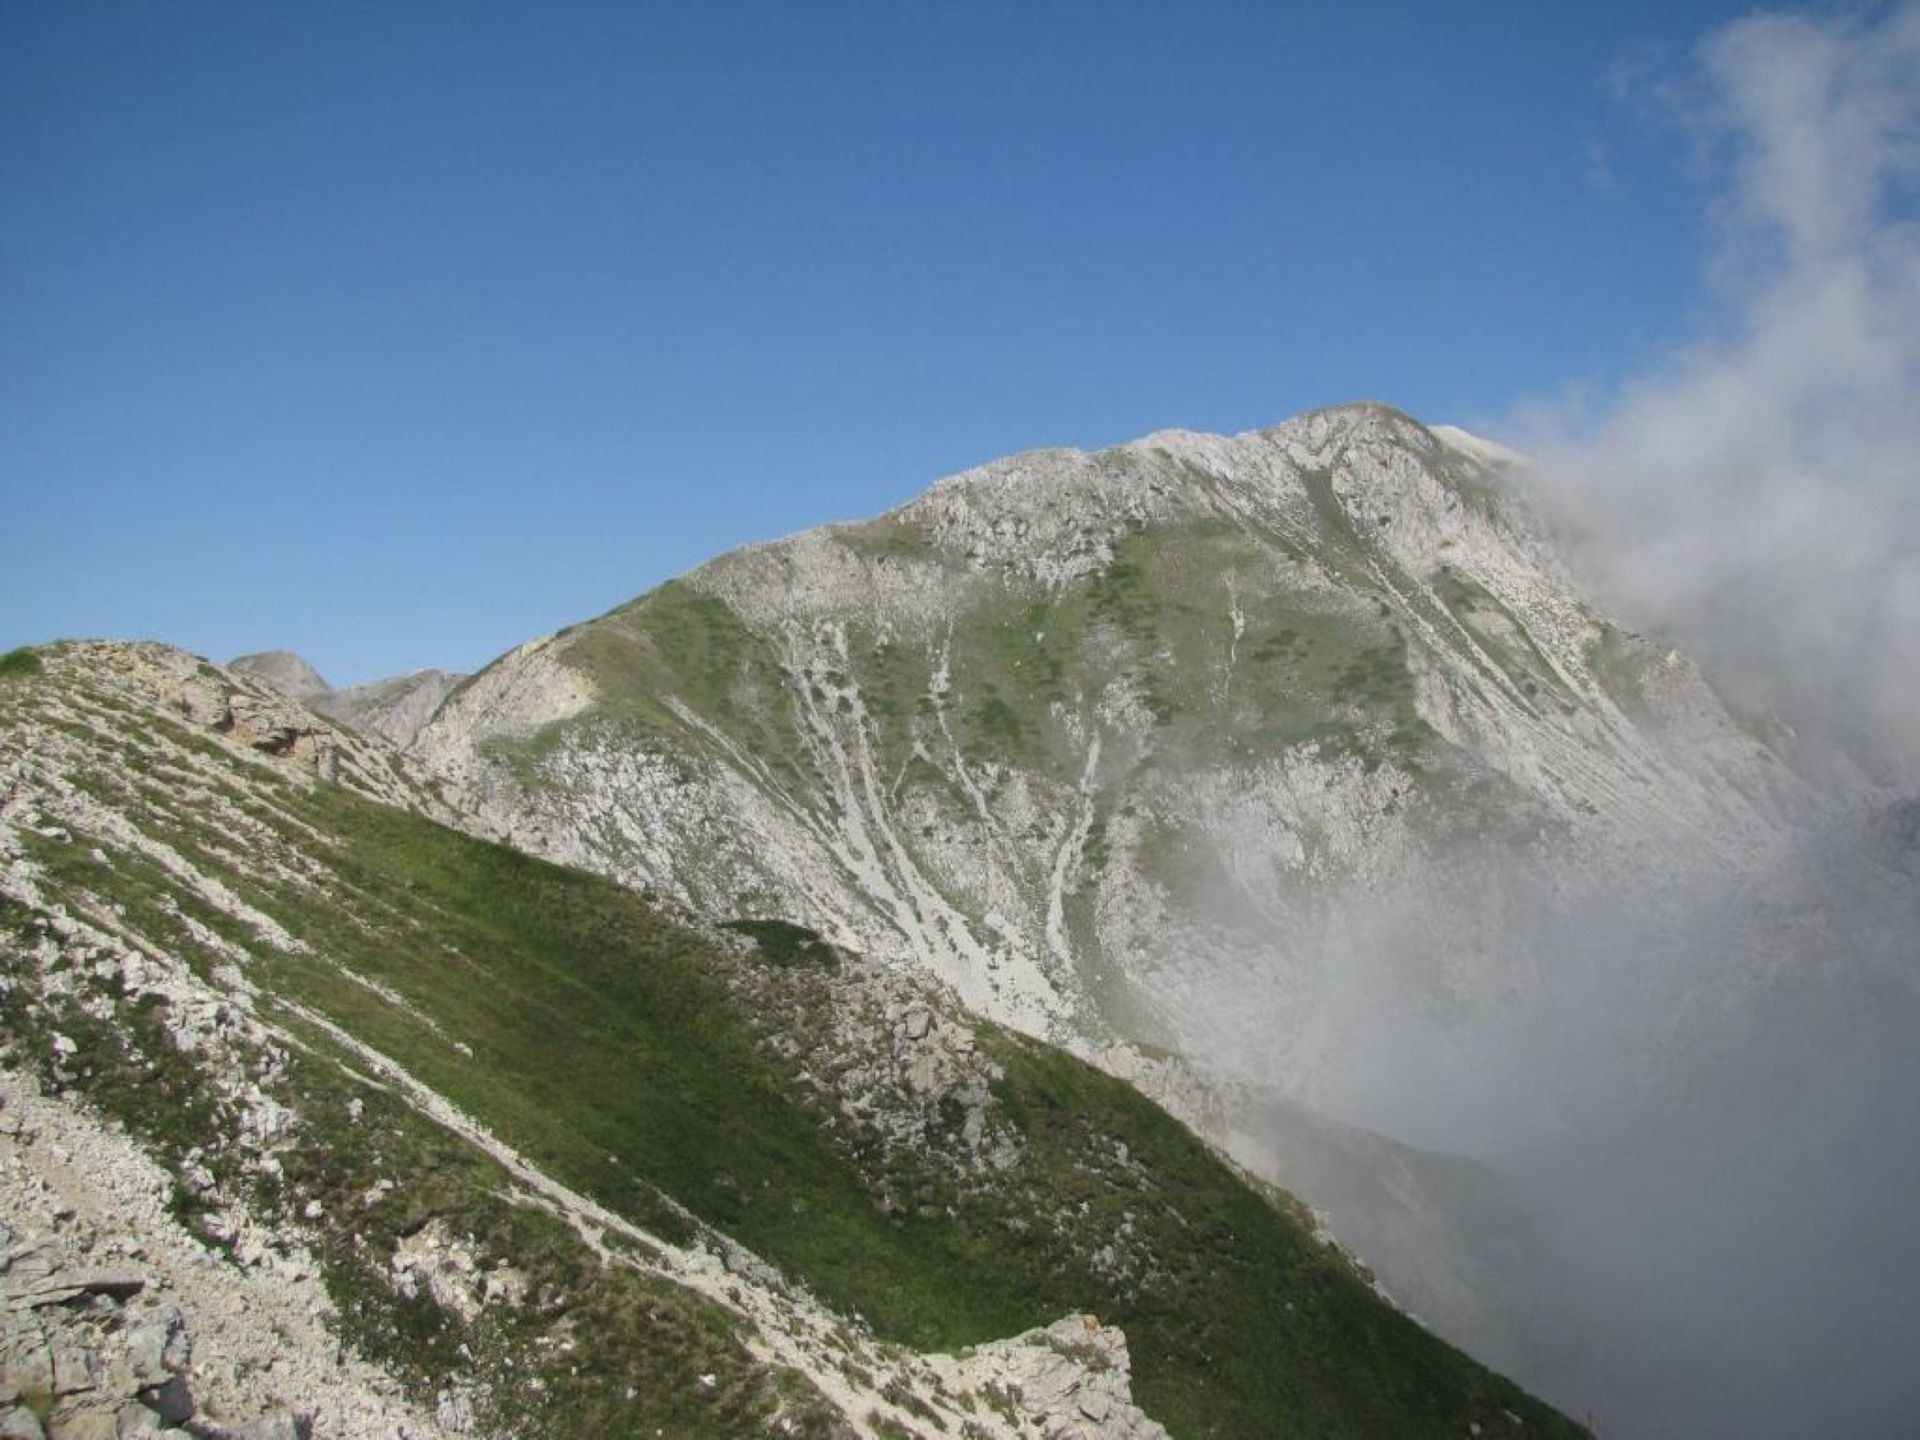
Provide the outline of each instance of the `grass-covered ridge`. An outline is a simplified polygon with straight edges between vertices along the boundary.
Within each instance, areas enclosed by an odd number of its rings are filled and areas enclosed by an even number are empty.
[[[290,951],[111,838],[22,832],[30,860],[75,908],[116,906],[129,929],[211,971],[237,949],[268,1013],[305,1006],[387,1056],[573,1188],[673,1241],[703,1221],[753,1249],[882,1337],[923,1349],[961,1347],[1088,1310],[1127,1329],[1139,1401],[1177,1437],[1499,1433],[1509,1410],[1535,1435],[1573,1428],[1384,1304],[1296,1207],[1246,1183],[1176,1122],[1128,1087],[1054,1050],[984,1025],[969,1027],[992,1067],[991,1110],[1018,1140],[1010,1164],[955,1166],[937,1148],[887,1142],[875,1126],[844,1123],[853,1058],[834,1048],[849,999],[840,957],[794,926],[754,916],[734,944],[688,929],[621,888],[237,756],[162,714],[122,711],[104,690],[64,732],[102,763],[72,768],[66,779],[285,929]],[[312,1102],[307,1144],[288,1166],[291,1184],[348,1187],[329,1165],[415,1171],[391,1218],[375,1207],[366,1223],[400,1236],[438,1217],[534,1257],[556,1243],[539,1215],[499,1205],[487,1165],[383,1100],[373,1127],[339,1119],[352,1088],[328,1065],[325,1035],[306,1030],[313,1052],[291,1062]],[[433,1370],[467,1337],[440,1317],[395,1305],[348,1246],[329,1275],[367,1345]],[[663,1375],[724,1363],[725,1336],[642,1289],[593,1300],[644,1358],[656,1324],[709,1337],[657,1361]],[[177,1102],[121,1082],[119,1111],[139,1132],[204,1131],[211,1103],[181,1074]],[[736,1364],[722,1433],[753,1433],[776,1400]],[[0,699],[0,731],[35,710],[46,676]],[[155,737],[198,759],[196,775],[150,760]],[[604,1427],[604,1400],[581,1389],[567,1414]],[[554,1288],[582,1297],[604,1282],[577,1272]]]

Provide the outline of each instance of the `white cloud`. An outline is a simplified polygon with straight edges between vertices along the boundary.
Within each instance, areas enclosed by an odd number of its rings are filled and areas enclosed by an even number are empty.
[[[1598,583],[1632,614],[1699,647],[1735,689],[1804,723],[1825,723],[1909,767],[1920,761],[1920,360],[1920,230],[1912,211],[1920,163],[1920,3],[1907,3],[1866,20],[1759,14],[1714,33],[1695,51],[1684,85],[1654,82],[1723,176],[1716,202],[1712,276],[1727,319],[1720,328],[1624,386],[1597,414],[1543,426],[1536,415],[1520,429],[1554,487]]]

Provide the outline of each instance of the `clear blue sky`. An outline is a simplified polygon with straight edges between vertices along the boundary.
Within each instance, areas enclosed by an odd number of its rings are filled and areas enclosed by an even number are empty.
[[[120,5],[0,2],[0,647],[77,633],[160,637],[218,657],[278,645],[302,650],[337,684],[428,664],[470,669],[516,641],[602,610],[733,544],[888,508],[943,474],[1021,447],[1112,443],[1163,426],[1239,430],[1345,398],[1384,398],[1428,419],[1473,422],[1574,382],[1603,385],[1689,330],[1703,304],[1703,183],[1678,140],[1611,92],[1612,67],[1685,49],[1745,6],[1667,3],[1350,4],[342,4]]]

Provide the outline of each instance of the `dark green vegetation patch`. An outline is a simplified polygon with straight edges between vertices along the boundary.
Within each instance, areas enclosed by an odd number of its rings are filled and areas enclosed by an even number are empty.
[[[0,680],[29,676],[40,673],[43,667],[42,659],[32,647],[19,647],[0,655]]]

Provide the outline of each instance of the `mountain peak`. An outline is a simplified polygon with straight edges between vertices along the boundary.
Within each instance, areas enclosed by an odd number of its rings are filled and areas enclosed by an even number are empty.
[[[304,700],[329,693],[333,688],[306,659],[293,652],[285,650],[271,650],[238,656],[229,662],[229,668],[259,681],[295,699]]]

